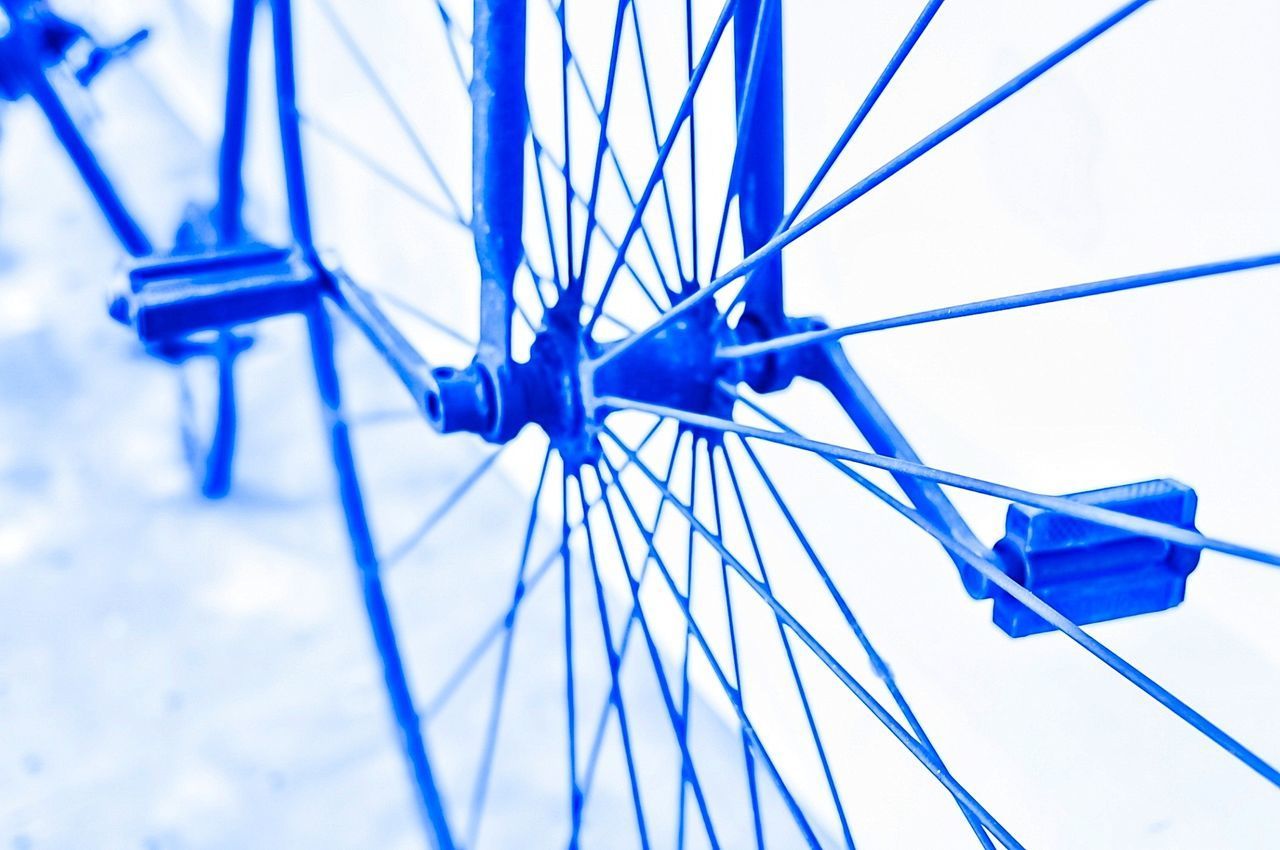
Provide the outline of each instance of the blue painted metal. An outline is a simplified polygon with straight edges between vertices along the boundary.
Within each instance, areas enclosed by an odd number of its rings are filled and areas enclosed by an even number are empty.
[[[130,293],[118,297],[112,306],[112,315],[132,326],[144,344],[158,343],[205,331],[217,330],[307,310],[318,296],[320,277],[296,250],[256,247],[164,259],[138,264],[129,274]]]
[[[290,225],[294,241],[310,263],[316,261],[304,167],[298,108],[291,0],[270,0],[272,12],[273,53],[275,68],[276,96],[281,148],[284,168],[285,189]]]
[[[472,209],[469,222],[453,201],[456,222],[471,228],[480,272],[480,336],[473,361],[463,369],[431,366],[364,290],[340,270],[322,267],[313,240],[297,92],[291,1],[269,0],[281,151],[292,240],[288,248],[253,244],[241,218],[255,0],[233,0],[217,205],[182,231],[184,255],[139,263],[111,313],[133,327],[151,354],[173,363],[210,356],[218,363],[216,420],[208,445],[192,446],[193,460],[204,459],[202,490],[212,497],[228,492],[236,426],[233,362],[251,343],[236,327],[295,313],[305,318],[341,503],[372,634],[428,837],[440,849],[456,845],[406,675],[345,420],[326,301],[351,319],[408,390],[422,415],[441,432],[468,431],[503,444],[530,424],[545,431],[563,464],[561,534],[571,846],[575,846],[609,711],[618,718],[642,847],[649,839],[619,678],[633,623],[640,625],[681,757],[680,844],[684,844],[685,788],[691,788],[711,847],[719,844],[690,750],[689,652],[696,643],[738,717],[758,846],[765,844],[754,771],[769,775],[806,843],[819,840],[746,715],[728,587],[730,569],[772,610],[847,847],[854,839],[792,652],[792,638],[812,652],[954,795],[982,845],[1020,846],[951,774],[746,439],[767,440],[807,451],[828,461],[935,537],[957,564],[966,589],[975,598],[994,596],[994,622],[1014,637],[1057,628],[1262,775],[1277,783],[1274,769],[1083,632],[1077,626],[1177,606],[1203,547],[1278,565],[1280,556],[1203,536],[1194,528],[1195,492],[1173,481],[1146,482],[1064,497],[1046,496],[927,467],[840,350],[837,338],[856,333],[1075,298],[1277,263],[1275,254],[1048,290],[834,329],[785,315],[781,251],[1148,3],[1132,1],[971,106],[805,219],[801,212],[936,14],[943,0],[929,0],[798,202],[785,210],[782,0],[727,0],[696,63],[691,22],[684,32],[688,85],[666,136],[658,134],[635,1],[618,0],[604,103],[585,93],[600,125],[589,196],[571,190],[570,74],[587,82],[569,46],[566,4],[552,4],[560,25],[564,160],[558,164],[531,135],[525,84],[526,0],[474,0]],[[734,28],[738,134],[725,212],[736,196],[745,259],[717,277],[724,220],[709,281],[700,281],[695,223],[690,258],[682,256],[664,168],[685,125],[695,135],[694,97],[730,22]],[[725,434],[736,434],[776,506],[896,704],[898,716],[885,709],[774,596],[726,447]],[[127,251],[140,258],[152,252],[44,73],[88,35],[35,0],[0,0],[13,25],[0,39],[0,98],[34,97]],[[592,526],[583,522],[611,687],[583,772],[580,768],[569,489],[575,487],[583,516],[602,501],[635,602],[616,646],[601,583]],[[625,257],[637,233],[649,244],[641,216],[657,187],[662,186],[681,284],[678,292],[661,278],[674,309],[622,342],[602,344],[592,334],[610,287],[624,268],[645,288]],[[557,299],[545,308],[527,363],[511,356],[517,271],[527,266],[523,222],[531,143],[549,242],[556,242],[541,161],[553,162],[565,182],[566,255],[550,257]],[[657,160],[641,194],[633,196],[606,136],[628,5],[644,77]],[[803,438],[736,392],[743,383],[763,393],[784,388],[797,376],[825,386],[872,447],[867,453]],[[655,542],[659,514],[646,527],[601,445],[606,437],[690,524],[684,592],[672,578]],[[610,156],[635,210],[621,241],[605,236],[616,256],[595,305],[583,301],[586,278],[605,156]],[[645,618],[637,588],[651,562],[667,584],[687,623],[678,706]],[[733,665],[726,674],[692,612],[695,534],[721,555]],[[545,568],[526,578],[538,498],[547,479],[548,452],[531,509],[466,839],[475,843],[488,782],[518,605]],[[681,422],[665,478],[659,478],[604,423],[608,413],[624,408]],[[991,550],[982,545],[940,487],[944,484],[1012,500],[1005,537]],[[716,453],[724,460],[758,564],[758,577],[722,543]],[[693,470],[686,504],[671,492],[675,456],[690,433],[694,470],[701,451],[710,463],[715,529],[699,519]],[[327,2],[321,7],[452,203],[448,184],[373,67]],[[609,491],[621,498],[649,551],[633,574]],[[144,40],[145,31],[113,47],[94,46],[77,74],[83,84]],[[710,296],[744,277],[741,317],[731,327]],[[903,503],[866,480],[848,464],[887,469],[907,497]],[[423,528],[431,528],[493,463],[496,452],[461,483]],[[774,432],[733,423],[736,406],[744,403],[784,430]],[[575,257],[574,204],[585,206],[586,232]],[[583,484],[589,467],[602,494],[592,503]],[[697,158],[690,158],[691,196],[697,217]],[[447,31],[454,24],[437,3]]]
[[[340,380],[334,356],[332,331],[321,298],[317,295],[305,313],[319,392],[329,431],[332,460],[338,481],[339,494],[376,649],[381,660],[384,678],[403,752],[409,764],[427,833],[436,850],[451,850],[455,847],[443,798],[433,772],[419,718],[395,636],[393,620],[381,581],[380,567],[368,521],[347,424],[342,414]],[[284,163],[286,195],[292,235],[309,267],[318,270],[312,233],[297,102],[292,13],[290,0],[271,0],[273,45],[281,146]],[[323,274],[320,278],[332,289],[332,277]]]
[[[747,277],[768,263],[787,246],[823,223],[1034,82],[1145,6],[1152,0],[1132,0],[1028,67],[847,189],[818,210],[778,233],[764,245],[744,257],[742,261],[675,306],[647,328],[629,337],[601,355],[602,359],[616,358],[686,312],[707,301],[729,284]],[[641,196],[639,209],[632,222],[634,227],[656,181],[664,158],[660,157],[646,192]],[[669,140],[673,140],[687,102],[691,100],[700,78],[694,77]],[[634,231],[630,227],[621,244],[624,251]],[[717,36],[714,30],[709,44],[713,45]]]
[[[237,244],[245,238],[242,214],[244,197],[243,172],[247,126],[250,56],[257,0],[233,0],[229,34],[223,129],[218,160],[218,199],[215,209],[215,223],[217,239],[221,244]]]
[[[1011,505],[1006,519],[1006,535],[993,547],[999,568],[1014,580],[1074,622],[1081,625],[1169,609],[1183,602],[1187,579],[1199,560],[1199,550],[1028,506]],[[1074,494],[1069,499],[1195,531],[1196,493],[1179,482],[1163,479]],[[992,615],[996,625],[1015,638],[1051,630],[1055,627],[1006,592],[996,591]]]
[[[1265,254],[1144,273],[1034,291],[964,303],[834,328],[822,327],[792,330],[774,338],[722,348],[717,355],[722,358],[754,358],[768,353],[784,351],[877,331],[1013,310],[1112,293],[1280,265],[1280,253]]]
[[[847,465],[832,457],[823,457],[829,464],[934,538],[956,557],[961,558],[986,577],[991,584],[1009,594],[1125,679],[1273,785],[1280,787],[1280,771],[1102,643],[1085,632],[1075,623],[1011,578],[990,560],[993,556],[973,551],[961,545],[945,530],[938,527],[909,505],[904,503]],[[792,435],[797,432],[753,403],[753,408]]]
[[[784,214],[784,170],[785,162],[781,0],[740,0],[734,19],[735,68],[738,100],[738,149],[735,154],[736,173],[731,177],[738,193],[741,236],[745,255],[760,249],[773,236]],[[762,336],[776,336],[788,325],[783,308],[782,262],[780,256],[760,268],[740,297],[746,305],[741,321],[754,325]]]
[[[477,0],[474,6],[473,67],[471,90],[473,117],[473,179],[472,224],[476,253],[480,267],[480,343],[468,383],[478,388],[467,391],[458,398],[487,399],[487,408],[467,412],[484,422],[485,429],[494,437],[511,437],[517,396],[513,393],[487,392],[481,386],[486,382],[499,387],[509,383],[514,280],[523,254],[524,180],[528,118],[525,85],[526,0]]]
[[[838,344],[828,344],[801,361],[807,375],[826,388],[860,431],[872,450],[879,454],[919,464],[921,460],[906,438],[856,371]],[[948,530],[954,538],[967,547],[982,551],[983,546],[937,483],[900,473],[895,475],[895,480],[913,505],[933,522]],[[964,587],[973,598],[984,598],[991,594],[984,577],[961,559],[955,559]]]
[[[78,71],[86,85],[113,59],[128,53],[146,38],[145,30],[136,34],[120,45],[105,47],[98,45],[84,28],[55,14],[43,0],[5,0],[0,5],[8,19],[8,30],[0,36],[0,98],[12,101],[29,95],[43,112],[59,143],[68,155],[123,248],[135,258],[151,253],[151,242],[127,208],[48,77],[48,70],[65,62],[69,51],[80,42],[90,44],[89,63]]]
[[[111,63],[129,55],[146,41],[150,34],[149,30],[143,28],[129,36],[123,41],[113,45],[95,45],[81,67],[75,71],[74,76],[82,86],[88,86]]]
[[[737,575],[814,655],[932,774],[951,794],[970,813],[1007,848],[1018,848],[1022,846],[922,744],[841,664],[727,547],[718,535],[711,533],[695,515],[688,504],[679,500],[635,454],[633,450],[606,426],[603,432],[659,491],[663,499],[671,504]],[[740,696],[728,682],[692,618],[687,603],[660,557],[651,544],[650,552],[675,601],[681,605],[694,635],[704,647],[704,656],[747,731],[751,734],[756,751],[782,793],[786,795],[785,787],[742,711]],[[653,534],[646,531],[637,516],[637,525],[648,541]],[[810,846],[820,846],[810,831],[806,830]],[[790,807],[800,820],[802,816],[796,808]]]

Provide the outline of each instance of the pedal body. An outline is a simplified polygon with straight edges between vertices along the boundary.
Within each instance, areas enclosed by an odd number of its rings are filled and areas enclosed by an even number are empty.
[[[1011,505],[1006,518],[1006,535],[993,547],[1001,570],[1077,624],[1087,624],[1169,609],[1183,602],[1187,578],[1199,561],[1199,550],[1105,526],[1034,507]],[[1193,530],[1197,499],[1193,489],[1172,479],[1161,479],[1068,495],[1078,502]],[[1006,592],[994,587],[993,622],[1013,638],[1053,630],[1051,625]]]
[[[207,331],[223,330],[268,318],[304,311],[314,305],[319,294],[319,275],[291,248],[241,247],[230,250],[146,261],[135,266],[128,275],[128,291],[115,299],[111,306],[112,317],[133,327],[143,343],[152,346]]]

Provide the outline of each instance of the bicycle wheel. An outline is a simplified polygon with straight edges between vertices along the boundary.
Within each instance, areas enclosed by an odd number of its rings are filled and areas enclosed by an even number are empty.
[[[1261,757],[1079,627],[1177,607],[1192,569],[1220,569],[1225,554],[1276,566],[1276,555],[1200,533],[1194,491],[1173,480],[1102,479],[1104,487],[1061,498],[925,465],[852,366],[840,341],[856,335],[1275,266],[1280,254],[1258,254],[980,300],[832,327],[802,316],[832,293],[808,276],[839,270],[801,253],[842,212],[1096,41],[1100,47],[1148,2],[1050,21],[1051,47],[957,114],[838,190],[827,186],[859,163],[843,152],[934,26],[941,0],[894,16],[898,31],[828,146],[807,164],[801,192],[786,192],[787,142],[813,152],[783,96],[807,85],[792,69],[835,73],[840,15],[770,2],[577,4],[479,0],[473,17],[446,5],[398,10],[391,32],[355,5],[300,1],[302,103],[280,103],[305,131],[317,243],[336,250],[325,271],[327,294],[375,345],[436,431],[473,433],[496,445],[415,524],[395,505],[387,526],[402,526],[400,542],[374,552],[361,507],[352,521],[352,472],[340,472],[370,609],[431,837],[437,846],[854,846],[1085,844],[1106,824],[1107,845],[1150,844],[1152,817],[1164,812],[1187,843],[1228,830],[1241,847],[1271,830],[1278,772]],[[1230,787],[1241,820],[1189,813],[1188,788],[1150,775],[1151,742],[1123,748],[1136,726],[1087,706],[1105,687],[1046,695],[1020,690],[1017,678],[1056,663],[1068,638],[1202,736],[1171,772],[1207,770]],[[1045,736],[1069,740],[1067,773],[1093,779],[1095,758],[1133,770],[1143,791],[1052,781],[1038,764]],[[1011,503],[1006,534],[994,548],[981,542],[942,486]],[[522,480],[528,510],[462,520],[494,468]],[[887,642],[919,664],[899,679],[853,610],[880,627],[876,609],[917,611]],[[969,593],[886,574],[906,557],[939,560],[938,543]],[[381,567],[415,559],[387,579],[402,619],[432,624],[401,661],[378,574]],[[973,618],[967,597],[993,598],[995,622],[1008,636],[1058,630],[1060,643],[1011,642]],[[964,712],[1001,717],[1005,733],[948,746]],[[1030,698],[1043,728],[993,708],[992,693]],[[312,223],[295,173],[289,199],[304,249]],[[506,524],[514,573],[501,582],[492,571]],[[886,504],[918,538],[882,526],[871,504]],[[370,457],[406,448],[373,434],[358,437]],[[936,677],[975,702],[949,703]],[[340,413],[335,383],[325,403]],[[1044,814],[1055,801],[1070,815]]]

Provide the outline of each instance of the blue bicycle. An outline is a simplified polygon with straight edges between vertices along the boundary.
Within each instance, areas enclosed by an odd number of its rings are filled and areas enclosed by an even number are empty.
[[[927,0],[882,59],[875,79],[801,181],[788,171],[795,50],[787,29],[807,8],[774,0],[575,2],[571,0],[475,0],[470,10],[438,0],[401,11],[404,25],[369,42],[370,7],[316,0],[232,0],[218,199],[182,226],[172,249],[156,256],[47,79],[89,35],[35,0],[3,0],[10,28],[0,45],[5,96],[38,102],[135,264],[111,311],[156,356],[178,365],[200,357],[216,364],[211,419],[184,427],[189,454],[207,496],[230,492],[236,427],[234,369],[257,324],[283,315],[304,317],[359,583],[428,839],[434,847],[830,847],[939,841],[1016,848],[1038,836],[1035,813],[991,808],[936,728],[953,712],[917,705],[856,614],[877,583],[857,574],[860,550],[839,528],[872,500],[936,546],[962,579],[947,599],[991,600],[993,625],[1010,638],[1057,631],[1249,771],[1259,787],[1280,786],[1277,767],[1081,627],[1176,608],[1198,563],[1221,555],[1280,567],[1280,556],[1199,531],[1196,491],[1175,479],[1096,482],[1102,487],[1061,497],[928,466],[852,364],[845,342],[855,337],[1280,266],[1280,253],[1253,254],[831,325],[796,308],[804,278],[788,259],[839,215],[1117,28],[1136,26],[1150,0],[1122,4],[864,174],[835,184],[863,126],[944,11],[944,0]],[[376,543],[357,465],[331,323],[336,316],[356,329],[407,393],[415,416],[455,441],[479,438],[495,447],[394,547]],[[486,626],[433,647],[430,682],[409,681],[382,570],[422,550],[494,469],[527,470],[528,511],[510,545],[513,568],[503,584],[468,590],[487,615]],[[264,240],[244,224],[245,166],[253,86],[252,43],[268,23],[288,240]],[[867,719],[917,763],[922,824],[887,825],[863,798],[880,787],[865,771]],[[955,490],[1009,502],[1003,537],[989,546],[952,501]],[[457,598],[399,599],[399,617],[439,617]],[[142,40],[90,50],[81,81]],[[464,556],[423,565],[462,582],[475,565]],[[1039,778],[1033,763],[996,794]],[[557,641],[530,644],[528,621]]]

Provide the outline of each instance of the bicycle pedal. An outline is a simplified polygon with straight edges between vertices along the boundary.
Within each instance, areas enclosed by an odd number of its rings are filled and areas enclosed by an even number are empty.
[[[1199,550],[1033,507],[1011,504],[1006,519],[1006,535],[994,547],[999,568],[1076,624],[1094,623],[1169,609],[1183,602],[1187,578],[1199,561]],[[1073,494],[1066,498],[1193,531],[1197,498],[1193,489],[1169,478]],[[994,587],[993,622],[1013,638],[1053,630],[1050,624],[1006,592]]]
[[[315,304],[319,289],[319,274],[292,249],[261,246],[145,261],[132,269],[128,276],[128,292],[114,299],[109,310],[113,318],[132,326],[144,343],[151,344],[183,337],[203,331],[222,329],[283,315],[301,312]]]

